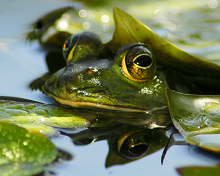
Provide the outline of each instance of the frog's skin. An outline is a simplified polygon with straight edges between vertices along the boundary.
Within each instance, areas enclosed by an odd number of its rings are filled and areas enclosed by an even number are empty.
[[[51,76],[41,87],[41,91],[50,96],[62,104],[68,105],[79,108],[89,108],[94,107],[114,110],[131,111],[144,111],[148,112],[167,109],[167,105],[165,95],[165,90],[167,86],[166,75],[164,69],[158,69],[153,53],[150,52],[146,45],[138,43],[130,44],[123,47],[115,53],[108,52],[108,51],[97,35],[91,32],[84,32],[84,33],[73,36],[64,44],[63,53],[67,63],[66,67],[62,68]],[[132,66],[138,67],[138,73],[129,74],[126,70],[129,63],[128,71],[130,67],[132,73]],[[178,87],[185,89],[183,85],[175,87]],[[127,65],[124,58],[128,58]],[[177,78],[183,82],[184,78]],[[139,68],[137,64],[133,62],[139,62]],[[175,71],[173,75],[178,76]]]

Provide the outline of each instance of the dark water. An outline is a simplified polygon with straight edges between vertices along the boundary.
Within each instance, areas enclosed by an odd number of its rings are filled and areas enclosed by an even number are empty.
[[[220,40],[220,19],[219,2],[214,0],[195,0],[191,1],[146,1],[125,3],[122,1],[112,1],[100,6],[95,5],[87,7],[79,3],[77,5],[78,10],[84,9],[78,21],[79,27],[74,27],[76,33],[87,28],[99,34],[105,42],[110,40],[114,29],[112,14],[113,5],[116,5],[126,11],[164,37],[170,40],[184,50],[208,60],[219,62]],[[45,53],[39,46],[37,41],[27,45],[25,34],[31,30],[29,25],[46,13],[69,4],[74,6],[74,2],[49,1],[9,1],[0,0],[0,24],[1,28],[0,41],[0,65],[1,73],[0,78],[1,82],[0,87],[0,96],[12,96],[30,99],[43,102],[48,102],[44,95],[38,91],[32,92],[28,87],[29,83],[34,79],[44,74],[47,70],[44,59]],[[74,159],[70,161],[64,162],[55,167],[50,165],[45,169],[55,171],[59,176],[74,175],[137,175],[177,175],[176,167],[196,165],[214,165],[218,163],[218,159],[202,155],[192,148],[185,146],[174,146],[169,150],[165,159],[164,165],[161,165],[160,160],[162,153],[162,149],[150,155],[139,160],[122,165],[116,165],[106,169],[105,166],[106,159],[109,149],[107,141],[104,140],[83,146],[74,145],[68,136],[60,136],[62,137],[52,139],[55,145],[73,154]],[[86,10],[87,16],[83,16]]]

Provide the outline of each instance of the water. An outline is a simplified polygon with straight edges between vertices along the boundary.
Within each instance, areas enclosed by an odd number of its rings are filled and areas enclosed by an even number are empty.
[[[30,45],[26,43],[24,34],[30,31],[30,24],[47,12],[64,6],[68,4],[73,5],[74,3],[69,1],[49,0],[40,1],[28,0],[12,1],[0,0],[0,24],[1,28],[0,39],[0,67],[1,71],[0,78],[1,82],[0,87],[0,96],[12,96],[30,99],[47,103],[48,101],[42,93],[38,91],[32,92],[28,87],[29,83],[34,79],[44,74],[47,70],[44,59],[45,53],[39,46],[37,42],[34,42]],[[140,5],[137,1],[132,1],[131,5],[124,6],[123,0],[118,2],[118,6],[149,26],[159,34],[171,40],[183,49],[189,52],[210,60],[217,61],[219,54],[219,40],[218,36],[220,30],[218,1],[212,0],[195,0],[185,3],[182,1],[149,1],[148,5],[144,0]],[[68,136],[60,136],[62,137],[52,139],[53,143],[58,147],[67,151],[75,156],[73,160],[62,163],[55,168],[48,166],[47,170],[55,170],[58,176],[75,175],[92,175],[96,176],[113,175],[115,176],[120,175],[168,175],[173,176],[177,175],[175,167],[194,165],[213,165],[217,163],[215,159],[205,156],[196,154],[197,152],[186,146],[174,146],[168,152],[162,167],[160,160],[162,154],[162,150],[136,161],[123,165],[114,166],[107,169],[105,167],[105,161],[109,149],[107,141],[100,141],[84,146],[80,146],[74,145]],[[105,28],[96,29],[96,32],[102,36],[104,41],[108,41],[111,37],[113,20],[111,14],[113,7],[116,2],[112,1],[112,4],[105,5],[105,10],[99,10],[102,8],[97,8],[98,16],[108,15],[110,22],[106,22],[106,16],[103,17],[104,22],[98,22],[102,25],[105,25]],[[96,26],[93,27],[93,21],[92,17],[86,16],[84,22],[84,28],[88,28],[88,22],[90,25],[92,31]],[[88,14],[95,11],[89,11],[90,8],[86,8]],[[110,25],[107,28],[106,24]]]

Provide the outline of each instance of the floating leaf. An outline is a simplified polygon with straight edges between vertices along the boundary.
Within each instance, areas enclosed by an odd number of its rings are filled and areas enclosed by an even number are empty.
[[[40,172],[42,171],[42,166],[46,164],[50,163],[56,159],[58,152],[56,148],[43,134],[32,132],[30,132],[23,128],[13,124],[2,121],[0,121],[0,152],[0,171],[1,175],[8,175],[12,172],[16,172],[18,171],[24,175],[28,169],[35,172],[36,170]],[[24,168],[24,171],[19,169],[20,166]],[[7,171],[8,166],[11,169]]]
[[[117,51],[121,47],[127,44],[133,43],[140,42],[144,43],[149,46],[153,54],[156,59],[158,64],[170,68],[178,70],[190,75],[199,76],[209,76],[217,79],[220,75],[220,66],[210,62],[202,60],[198,58],[183,51],[155,33],[150,29],[144,25],[128,14],[116,7],[114,9],[114,14],[115,24],[116,28],[112,39],[109,43],[105,44],[113,51]]]
[[[41,165],[34,165],[30,163],[17,163],[13,164],[11,163],[9,164],[5,164],[0,166],[0,175],[3,176],[11,176],[9,175],[18,176],[26,176],[35,175],[39,173],[43,172],[43,166]]]
[[[220,168],[219,166],[213,167],[205,167],[194,166],[190,167],[187,167],[177,168],[177,172],[182,176],[209,176],[207,175],[215,176],[219,176],[220,172]]]
[[[22,98],[17,101],[7,100],[1,100],[0,103],[0,120],[2,120],[14,123],[31,123],[42,124],[55,127],[64,128],[85,127],[89,125],[89,122],[79,113],[74,112],[68,109],[58,106],[52,105],[48,105],[41,103],[30,101],[24,102]]]
[[[175,91],[168,89],[167,94],[168,105],[171,117],[173,122],[175,126],[178,130],[183,136],[187,142],[191,144],[196,145],[202,148],[218,152],[220,152],[220,96],[204,95],[196,95],[179,93]]]
[[[1,159],[5,159],[9,162],[24,162],[40,164],[44,165],[45,164],[49,163],[55,159],[57,155],[57,150],[53,144],[43,135],[39,133],[35,133],[29,132],[25,129],[16,125],[9,123],[1,121],[0,122],[0,131],[1,129],[0,138],[0,152],[1,150],[0,157]]]
[[[55,128],[48,126],[47,126],[43,124],[26,123],[13,123],[15,124],[28,130],[28,131],[35,132],[39,132],[43,134],[48,137],[53,137],[58,136],[60,135],[59,130],[58,132]]]

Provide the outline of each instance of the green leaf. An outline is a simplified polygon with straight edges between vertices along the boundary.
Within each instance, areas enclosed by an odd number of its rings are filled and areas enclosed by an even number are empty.
[[[167,68],[172,68],[187,74],[197,76],[209,76],[215,78],[219,78],[220,74],[220,67],[216,64],[206,61],[200,59],[183,51],[166,40],[158,35],[149,28],[135,19],[135,18],[116,7],[114,8],[115,30],[112,40],[106,44],[109,49],[113,51],[117,51],[121,47],[127,44],[139,42],[144,43],[149,46],[152,51],[153,55],[156,59],[158,64],[166,67]]]
[[[42,166],[46,164],[50,163],[56,159],[58,152],[56,148],[44,135],[40,133],[30,132],[23,128],[13,124],[4,121],[0,121],[0,132],[1,130],[0,137],[0,171],[1,175],[8,175],[12,172],[13,173],[19,171],[19,173],[24,173],[20,175],[25,175],[25,173],[29,172],[42,172]],[[17,167],[23,167],[23,171]],[[6,169],[10,167],[10,170]]]
[[[52,127],[66,128],[79,128],[86,127],[89,125],[89,121],[84,118],[83,118],[81,113],[77,113],[68,109],[61,107],[53,105],[48,105],[41,103],[26,100],[26,102],[22,99],[20,99],[16,101],[8,100],[0,100],[0,120],[1,120],[17,124],[26,128],[32,131],[37,131],[42,132],[46,135],[48,136],[52,136],[57,133],[56,132]]]
[[[13,124],[15,124],[26,129],[31,132],[39,132],[43,134],[48,137],[53,137],[58,136],[60,135],[59,131],[58,131],[54,128],[43,124],[27,123],[19,123],[13,122]]]
[[[167,95],[168,105],[172,121],[173,121],[174,125],[183,136],[187,142],[193,145],[196,145],[202,148],[218,152],[220,152],[220,96],[214,95],[196,95],[179,93],[173,90],[167,89]]]
[[[3,176],[11,176],[9,175],[18,176],[26,176],[35,175],[40,173],[43,172],[43,166],[41,165],[36,165],[29,163],[12,163],[8,164],[5,164],[0,166],[0,175]]]
[[[56,158],[57,154],[57,150],[53,144],[43,135],[39,133],[29,132],[25,129],[16,125],[2,121],[0,121],[0,131],[1,129],[0,138],[0,156],[1,160],[4,159],[8,161],[9,162],[25,162],[45,165],[46,164],[51,162]]]
[[[191,167],[187,167],[177,168],[177,172],[182,176],[219,176],[220,172],[220,168],[219,166],[215,167],[205,167],[193,166]]]

